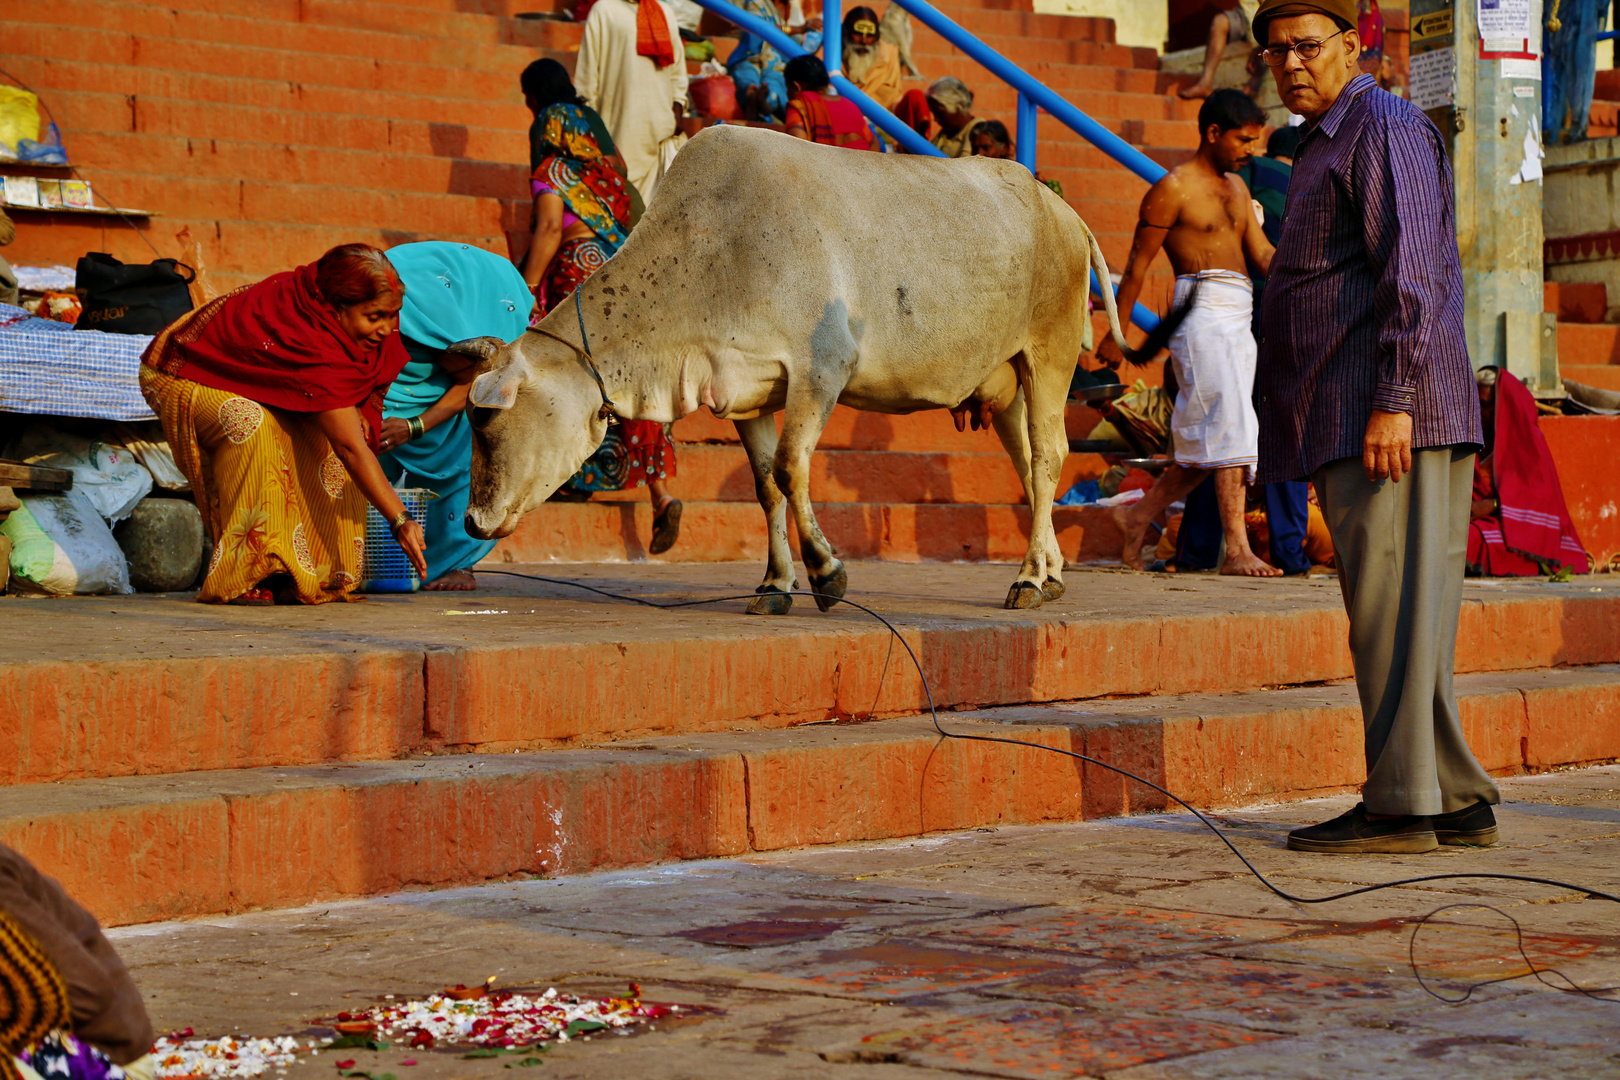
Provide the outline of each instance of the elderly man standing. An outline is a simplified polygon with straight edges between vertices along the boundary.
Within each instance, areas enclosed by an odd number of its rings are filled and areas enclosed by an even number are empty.
[[[574,83],[586,104],[597,112],[606,125],[627,168],[627,178],[650,204],[658,181],[680,144],[676,124],[684,112],[688,83],[684,51],[675,17],[662,0],[597,0],[586,20],[576,64]]]
[[[1291,176],[1289,206],[1264,292],[1257,402],[1261,428],[1259,479],[1264,483],[1312,477],[1334,542],[1364,723],[1367,774],[1362,803],[1334,820],[1289,833],[1289,848],[1330,853],[1412,853],[1447,845],[1494,844],[1497,788],[1472,755],[1461,729],[1452,683],[1475,455],[1482,442],[1480,416],[1464,332],[1464,291],[1455,232],[1452,176],[1439,133],[1420,110],[1358,71],[1357,0],[1263,0],[1253,22],[1283,103],[1308,121]]]

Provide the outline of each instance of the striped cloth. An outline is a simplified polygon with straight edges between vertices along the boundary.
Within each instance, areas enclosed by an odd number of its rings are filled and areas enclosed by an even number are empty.
[[[155,419],[141,393],[138,380],[141,353],[152,340],[150,336],[77,331],[69,324],[33,317],[21,308],[0,304],[0,411],[130,421]]]
[[[71,1003],[65,982],[39,945],[5,911],[0,911],[0,1080],[18,1080],[19,1074],[14,1058],[54,1030],[68,1028],[71,1023]]]
[[[1260,421],[1259,482],[1302,479],[1332,460],[1362,456],[1365,428],[1373,408],[1413,415],[1413,449],[1483,442],[1476,387],[1464,333],[1464,293],[1455,229],[1452,173],[1438,132],[1422,112],[1405,100],[1378,89],[1371,75],[1354,78],[1302,141],[1293,169],[1282,230],[1264,292],[1256,402]]]

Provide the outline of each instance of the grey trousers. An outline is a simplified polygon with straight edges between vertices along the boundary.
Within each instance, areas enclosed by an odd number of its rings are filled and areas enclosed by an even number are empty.
[[[1481,800],[1499,804],[1500,792],[1472,755],[1462,732],[1452,683],[1475,461],[1472,449],[1441,447],[1414,451],[1412,472],[1398,483],[1367,481],[1361,458],[1338,459],[1316,470],[1313,479],[1334,546],[1343,597],[1350,623],[1349,640],[1363,715],[1367,777],[1362,796],[1369,813],[1431,815],[1461,810]]]

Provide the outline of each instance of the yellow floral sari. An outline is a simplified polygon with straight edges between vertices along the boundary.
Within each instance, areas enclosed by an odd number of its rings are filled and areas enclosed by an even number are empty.
[[[198,601],[223,604],[241,596],[274,574],[290,576],[301,602],[311,604],[363,598],[350,595],[359,583],[364,550],[366,501],[325,438],[314,415],[270,408],[233,393],[162,373],[142,364],[139,381],[145,398],[161,419],[176,461],[188,479],[215,546]]]

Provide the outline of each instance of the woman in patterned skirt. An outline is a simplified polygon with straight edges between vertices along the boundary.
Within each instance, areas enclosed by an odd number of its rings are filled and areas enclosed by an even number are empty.
[[[361,578],[367,501],[377,508],[420,575],[426,574],[424,533],[388,482],[375,455],[384,393],[409,359],[396,331],[405,288],[383,252],[366,244],[350,244],[331,249],[319,261],[224,295],[187,314],[160,333],[144,353],[140,377],[143,394],[160,419],[213,540],[213,556],[197,600],[216,603],[259,604],[347,600]]]
[[[566,299],[622,246],[630,229],[630,198],[623,178],[607,162],[582,104],[565,77],[556,102],[530,101],[537,109],[533,141],[538,162],[531,177],[535,222],[533,239],[524,263],[524,278],[538,300],[533,323]],[[666,426],[658,422],[623,420],[610,427],[601,446],[558,494],[562,497],[588,498],[592,491],[617,491],[646,484],[653,500],[654,530],[648,553],[658,555],[670,549],[678,538],[682,504],[669,493],[665,480],[675,472],[674,450]]]

